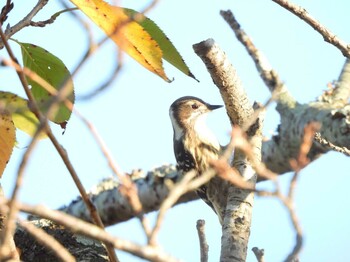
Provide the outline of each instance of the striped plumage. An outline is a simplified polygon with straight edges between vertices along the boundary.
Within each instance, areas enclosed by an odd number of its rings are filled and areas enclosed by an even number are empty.
[[[211,105],[198,98],[190,96],[186,96],[178,99],[170,106],[169,112],[174,132],[173,141],[174,151],[178,166],[178,169],[184,172],[187,172],[193,169],[197,170],[197,175],[200,175],[208,169],[210,159],[217,159],[221,148],[217,139],[207,126],[205,121],[207,114],[211,111],[221,107],[217,105]],[[212,207],[215,212],[218,212],[217,208],[213,204],[207,196],[207,185],[204,185],[196,191],[199,197],[203,199],[208,205]]]

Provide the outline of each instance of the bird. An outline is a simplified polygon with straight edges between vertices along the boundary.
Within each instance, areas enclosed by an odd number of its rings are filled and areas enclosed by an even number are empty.
[[[210,161],[218,159],[221,149],[218,139],[216,137],[206,124],[206,120],[208,113],[222,107],[222,105],[212,105],[203,101],[202,99],[191,96],[184,96],[174,101],[169,108],[169,114],[173,129],[173,145],[174,153],[177,163],[177,169],[183,173],[185,173],[195,169],[197,177],[204,173],[210,166]],[[221,209],[212,200],[208,194],[208,184],[205,184],[196,190],[197,195],[213,209],[218,215],[220,222],[223,215]]]

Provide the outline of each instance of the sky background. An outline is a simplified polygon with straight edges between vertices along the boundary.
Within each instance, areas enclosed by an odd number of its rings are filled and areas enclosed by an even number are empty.
[[[148,14],[163,30],[176,46],[199,83],[186,76],[168,64],[165,65],[167,76],[176,80],[169,84],[125,56],[125,65],[119,78],[103,93],[89,101],[76,101],[76,108],[93,123],[106,142],[116,161],[125,172],[140,168],[146,171],[166,163],[175,163],[172,146],[172,129],[168,113],[169,106],[177,98],[187,95],[197,96],[212,104],[223,104],[222,100],[203,64],[193,51],[192,45],[212,37],[220,45],[236,68],[251,101],[265,102],[270,94],[259,76],[251,59],[220,15],[218,11],[231,9],[243,28],[251,37],[258,48],[264,53],[298,102],[305,103],[312,101],[326,89],[327,83],[337,79],[345,59],[337,49],[323,41],[322,37],[306,24],[271,1],[244,0],[218,1],[199,0],[185,1],[160,0],[157,6]],[[341,154],[329,153],[317,160],[303,170],[296,190],[296,210],[304,232],[305,244],[300,257],[301,261],[350,261],[349,245],[350,221],[348,188],[349,180],[349,160]],[[204,202],[195,202],[178,206],[168,212],[159,238],[164,250],[185,261],[199,261],[199,248],[196,227],[196,219],[205,219],[210,261],[218,261],[220,254],[221,229],[217,218]],[[24,185],[20,193],[20,200],[32,204],[43,204],[54,209],[66,204],[78,196],[78,191],[64,165],[49,140],[42,140],[34,151],[25,174]],[[293,248],[295,236],[285,209],[276,199],[256,198],[247,261],[256,261],[250,249],[255,246],[265,249],[265,261],[282,261]],[[78,118],[73,115],[63,136],[59,127],[53,126],[55,134],[67,152],[86,189],[90,189],[104,178],[112,175],[107,163],[89,132]],[[12,37],[20,41],[36,44],[48,50],[63,60],[69,69],[73,69],[85,51],[87,46],[84,31],[68,14],[63,14],[53,24],[43,28],[26,28]],[[346,42],[350,42],[349,15],[350,2],[337,0],[330,2],[305,0],[294,3],[300,4],[327,27]],[[91,91],[109,75],[116,60],[114,44],[109,40],[89,61],[74,79],[76,97]],[[17,132],[18,144],[1,181],[6,194],[10,195],[20,160],[29,142],[29,137]],[[144,243],[145,237],[136,219],[107,229],[116,236]],[[230,127],[225,110],[217,110],[210,115],[208,121],[222,144],[228,143]],[[23,91],[15,73],[11,69],[0,68],[1,89],[23,95]],[[33,7],[37,0],[17,1],[8,21],[13,26]],[[266,115],[264,133],[266,137],[271,137],[279,123],[279,117],[272,104]],[[44,20],[61,9],[56,0],[51,0],[34,20]],[[142,10],[149,1],[121,1],[121,6]],[[141,260],[118,251],[121,261],[139,261]],[[287,174],[280,178],[283,185],[287,184],[292,175]],[[94,36],[100,40],[104,35],[94,26]],[[270,188],[270,182],[258,184],[261,189]],[[11,41],[16,54],[20,59],[20,49]],[[7,58],[6,53],[1,49],[0,58]],[[154,222],[155,214],[149,214],[149,219]]]

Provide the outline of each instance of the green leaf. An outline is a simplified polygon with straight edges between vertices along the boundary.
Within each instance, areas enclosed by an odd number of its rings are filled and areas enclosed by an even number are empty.
[[[39,124],[39,121],[36,116],[32,113],[28,107],[28,101],[25,99],[10,92],[0,91],[0,107],[6,110],[12,117],[15,127],[21,130],[31,136],[33,136],[36,131]],[[42,132],[40,136],[45,138],[46,134]]]
[[[193,78],[198,81],[195,77],[191,72],[189,68],[184,61],[180,54],[170,40],[158,26],[155,22],[142,14],[134,10],[126,8],[123,8],[125,14],[143,27],[157,43],[162,51],[163,55],[163,59],[164,59],[185,74]]]
[[[68,78],[69,91],[68,98],[73,105],[75,100],[73,82],[70,73],[62,61],[57,57],[46,50],[36,45],[28,43],[22,43],[16,41],[21,47],[23,63],[24,66],[37,74],[57,90],[61,88],[64,82]],[[42,112],[45,113],[47,110],[47,106],[52,98],[51,94],[46,89],[29,77],[26,78],[31,88],[32,93]],[[58,104],[58,108],[56,113],[50,120],[62,126],[64,126],[69,119],[71,114],[71,110],[65,106],[63,102]]]

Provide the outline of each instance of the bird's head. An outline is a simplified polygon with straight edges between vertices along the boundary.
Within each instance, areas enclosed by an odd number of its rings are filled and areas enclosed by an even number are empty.
[[[220,105],[211,105],[198,98],[191,96],[186,96],[178,99],[174,101],[170,107],[169,112],[174,131],[174,136],[178,139],[186,132],[190,130],[194,130],[198,127],[204,125],[205,119],[207,114],[211,111],[223,107]]]

